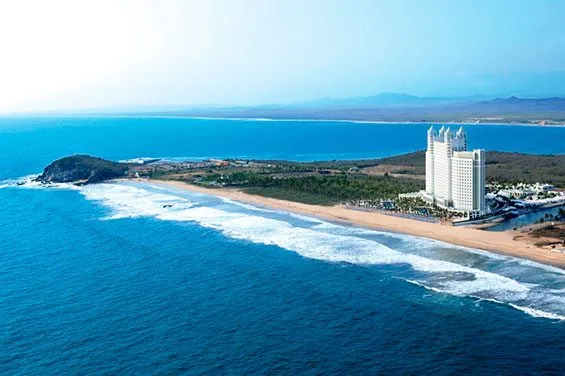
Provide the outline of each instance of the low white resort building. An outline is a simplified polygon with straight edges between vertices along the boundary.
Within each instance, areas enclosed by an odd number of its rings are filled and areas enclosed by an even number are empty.
[[[425,191],[420,192],[420,196],[430,204],[435,204],[442,208],[461,213],[471,218],[481,216],[487,213],[485,198],[485,151],[481,149],[467,151],[467,136],[462,127],[454,133],[448,128],[442,127],[437,134],[432,126],[427,132],[427,149],[425,154],[426,172],[426,186]]]

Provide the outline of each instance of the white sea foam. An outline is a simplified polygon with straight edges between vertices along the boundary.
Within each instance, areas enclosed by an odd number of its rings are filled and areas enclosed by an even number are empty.
[[[120,160],[119,162],[124,163],[129,163],[142,164],[148,161],[154,160],[159,158],[145,157],[141,157],[137,158],[128,159],[124,160]]]
[[[509,303],[509,305],[516,309],[517,309],[535,317],[545,318],[555,320],[565,320],[565,316],[549,312],[544,311],[537,309],[529,307],[520,306],[512,303]]]
[[[477,299],[477,302],[486,301],[493,303],[504,305],[508,304],[510,306],[515,309],[519,310],[531,316],[540,318],[544,318],[554,320],[565,320],[565,315],[562,315],[538,309],[527,307],[512,303],[506,303],[502,301],[495,299],[482,297],[474,295],[469,295],[472,297]],[[414,280],[408,279],[404,279],[408,282],[419,286],[431,291],[438,293],[448,293],[450,292],[437,288],[428,286],[423,283]]]
[[[195,207],[185,199],[177,196],[151,192],[134,187],[115,184],[99,184],[85,187],[82,191],[87,198],[99,201],[113,209],[112,218],[151,216],[164,220],[196,222],[203,226],[216,229],[231,237],[267,245],[274,245],[296,252],[305,257],[332,262],[345,262],[357,264],[410,264],[414,270],[430,273],[463,273],[467,277],[456,280],[436,281],[448,292],[459,295],[478,293],[496,288],[500,294],[526,294],[531,287],[503,276],[442,260],[435,260],[412,254],[397,251],[375,241],[361,238],[318,231],[307,228],[296,227],[287,222],[244,213],[230,212],[210,207]]]
[[[311,217],[293,213],[290,213],[290,215],[293,219],[294,218],[304,221],[318,224],[322,224],[327,223],[322,220],[314,217]]]
[[[106,219],[130,218],[134,217],[149,216],[159,217],[168,212],[181,211],[191,207],[192,203],[184,198],[176,196],[158,193],[153,193],[148,191],[125,185],[115,184],[101,184],[97,185],[86,185],[79,191],[88,199],[101,202],[104,205],[109,207],[113,210],[113,214]]]
[[[262,208],[257,206],[250,205],[239,201],[235,201],[231,199],[223,197],[220,197],[221,201],[225,202],[225,203],[243,208],[249,210],[260,212],[269,212],[274,213],[274,211],[269,209]]]
[[[80,188],[70,183],[47,183],[47,184],[35,181],[39,174],[28,175],[14,179],[10,179],[0,182],[0,188],[11,188],[34,189],[42,189],[46,188],[59,189],[74,189],[78,190]]]
[[[413,245],[408,247],[403,244],[397,251],[371,238],[355,236],[355,231],[366,231],[332,224],[315,219],[316,225],[307,228],[294,225],[286,221],[263,216],[257,208],[244,204],[233,206],[244,210],[222,210],[222,206],[199,205],[199,196],[177,195],[174,191],[152,191],[133,185],[115,183],[88,185],[80,188],[80,192],[88,199],[98,202],[111,209],[111,215],[104,219],[116,219],[136,217],[152,217],[163,220],[184,222],[188,221],[217,230],[230,237],[259,244],[272,245],[295,252],[305,257],[318,260],[366,265],[385,264],[405,264],[423,275],[409,278],[411,283],[416,283],[431,290],[459,296],[469,296],[503,302],[534,316],[555,319],[565,315],[565,290],[552,290],[546,287],[520,281],[511,277],[448,261],[430,258],[412,253]],[[401,237],[403,241],[418,242],[418,238],[398,234],[382,233],[391,236]],[[422,242],[433,242],[435,247],[444,243],[423,239]],[[233,202],[224,200],[228,205]]]
[[[284,214],[289,216],[289,217],[297,219],[303,221],[322,225],[327,223],[322,220],[317,218],[284,211],[264,208],[257,206],[237,201],[227,198],[222,197],[221,200],[226,203],[232,205],[252,211],[259,212],[277,214]]]
[[[424,288],[427,290],[429,290],[438,293],[448,293],[438,288],[428,286],[420,282],[414,280],[408,279],[406,279],[404,280],[410,283]]]
[[[312,217],[302,215],[289,212],[286,212],[278,210],[268,209],[234,200],[227,198],[221,198],[222,201],[228,204],[232,205],[252,211],[257,212],[269,213],[276,214],[280,214],[282,213],[291,217],[302,221],[307,222],[318,224],[324,224],[325,222],[319,219]]]
[[[353,236],[350,231],[354,229],[322,222],[311,228],[306,228],[295,226],[288,222],[256,215],[254,211],[248,212],[233,212],[207,206],[197,206],[174,194],[153,193],[136,187],[115,185],[96,185],[83,188],[87,198],[98,200],[112,208],[114,213],[112,218],[121,218],[130,216],[152,216],[163,220],[178,221],[192,221],[206,227],[215,229],[230,237],[261,244],[277,246],[297,253],[308,258],[326,261],[369,265],[374,264],[408,264],[416,271],[426,273],[428,277],[422,277],[419,283],[430,289],[460,296],[469,296],[511,303],[518,307],[529,307],[522,311],[539,317],[554,318],[565,312],[565,299],[546,290],[541,289],[535,284],[521,282],[509,277],[452,262],[428,258],[403,251],[395,250],[374,240]],[[331,229],[340,230],[332,234]],[[413,241],[419,238],[410,237]],[[435,246],[444,244],[439,242]],[[402,247],[407,250],[412,248]]]
[[[28,184],[34,183],[34,179],[38,177],[39,174],[32,174],[28,175],[13,179],[7,179],[0,182],[2,185],[9,186]]]
[[[348,227],[320,221],[321,222],[316,228],[323,231],[338,231],[344,234],[372,236],[376,235],[400,240],[404,246],[419,250],[442,247],[445,248],[455,249],[487,257],[494,260],[518,260],[511,257],[477,249],[460,246],[429,238],[421,237],[410,235],[364,228],[360,227]],[[532,266],[538,263],[532,262]],[[561,272],[565,274],[565,270]]]
[[[352,234],[369,235],[380,235],[401,240],[404,244],[419,248],[440,247],[447,247],[451,249],[456,249],[475,254],[487,257],[494,260],[515,262],[520,265],[535,268],[541,269],[545,271],[557,274],[565,275],[565,270],[552,266],[529,260],[494,253],[487,251],[455,245],[438,240],[410,235],[361,228],[359,227],[345,227],[325,222],[317,226],[321,229],[334,229],[341,227],[343,230]]]
[[[162,191],[170,191],[170,188],[161,186],[160,185],[148,184],[148,187],[151,187],[149,188],[154,189]]]
[[[565,275],[565,270],[549,265],[542,264],[534,261],[523,259],[512,258],[508,257],[508,259],[511,259],[521,265],[539,269],[549,272],[562,275]]]

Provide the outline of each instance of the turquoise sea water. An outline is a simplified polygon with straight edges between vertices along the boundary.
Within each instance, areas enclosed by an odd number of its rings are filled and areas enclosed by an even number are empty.
[[[142,157],[190,158],[215,157],[283,158],[297,160],[344,159],[390,155],[423,148],[426,125],[124,118],[12,119],[0,119],[0,372],[4,374],[385,374],[562,374],[565,364],[565,272],[530,262],[414,237],[342,226],[310,218],[148,184],[131,183],[94,185],[81,188],[64,185],[45,188],[32,184],[16,185],[14,181],[38,172],[54,158],[75,153],[88,153],[115,159]],[[565,128],[469,126],[470,147],[543,153],[564,153]]]

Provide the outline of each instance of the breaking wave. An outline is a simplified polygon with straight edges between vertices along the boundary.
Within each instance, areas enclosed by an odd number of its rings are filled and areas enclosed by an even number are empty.
[[[280,212],[256,207],[224,199],[213,202],[206,201],[209,196],[159,189],[150,185],[114,183],[75,187],[86,199],[97,202],[109,208],[111,212],[105,219],[115,219],[149,217],[167,221],[192,222],[221,232],[229,237],[259,244],[276,246],[296,253],[307,258],[331,262],[341,262],[362,265],[388,265],[393,264],[410,265],[410,270],[400,270],[405,280],[436,292],[487,300],[505,304],[535,317],[559,320],[565,320],[565,275],[562,270],[506,256],[493,255],[487,252],[472,250],[418,237],[341,226],[313,218],[298,215],[282,220],[275,215]],[[423,249],[430,253],[435,250],[458,252],[472,252],[473,257],[482,257],[495,264],[493,268],[482,268],[473,264],[431,257],[426,253],[421,253]],[[520,278],[525,274],[545,273],[546,278]],[[305,227],[293,223],[292,218],[301,221],[309,221],[310,225]],[[33,188],[35,184],[31,183],[25,187]],[[393,243],[387,243],[385,239],[392,239]],[[226,205],[232,209],[226,211]]]
[[[19,178],[0,181],[0,189],[9,188],[13,188],[15,187],[29,189],[42,189],[46,188],[59,189],[69,189],[80,190],[80,187],[74,185],[69,183],[55,183],[45,184],[34,180],[41,174],[31,174]]]

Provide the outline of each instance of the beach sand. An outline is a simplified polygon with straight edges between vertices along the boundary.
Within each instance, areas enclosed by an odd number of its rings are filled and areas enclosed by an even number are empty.
[[[253,195],[235,189],[221,188],[206,188],[175,181],[150,180],[153,183],[160,184],[175,188],[222,197],[258,206],[297,213],[325,219],[334,222],[339,222],[369,228],[413,235],[442,241],[453,244],[531,260],[565,269],[565,254],[534,246],[523,241],[515,240],[516,232],[512,231],[497,232],[465,227],[454,227],[443,224],[426,222],[372,212],[366,212],[349,209],[341,205],[333,206],[326,206],[312,205]]]

